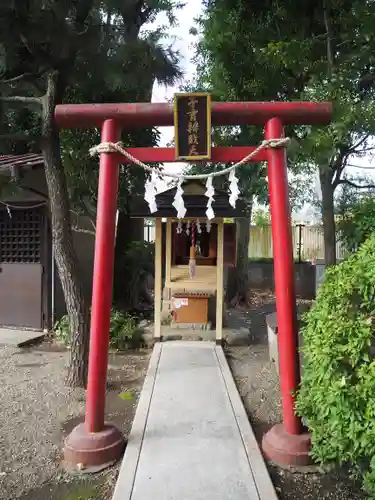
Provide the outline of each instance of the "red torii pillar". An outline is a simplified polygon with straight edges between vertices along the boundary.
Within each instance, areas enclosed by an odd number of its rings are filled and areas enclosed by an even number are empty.
[[[109,339],[109,331],[112,294],[119,163],[130,163],[118,153],[103,153],[100,159],[99,184],[94,266],[88,383],[85,422],[75,428],[65,441],[64,459],[72,464],[83,464],[87,467],[102,467],[120,458],[125,446],[124,438],[116,426],[104,423]],[[270,148],[253,157],[252,162],[268,160],[268,172],[273,240],[280,371],[283,417],[283,423],[273,427],[263,438],[263,450],[268,458],[287,465],[301,465],[309,462],[310,435],[304,431],[300,418],[295,415],[293,394],[300,384],[300,375],[293,259],[293,249],[289,202],[286,157],[284,148]],[[141,103],[137,104],[97,104],[57,105],[55,115],[57,125],[61,128],[102,128],[101,142],[118,142],[122,130],[137,127],[173,126],[173,106],[169,104]],[[265,126],[265,139],[276,139],[284,136],[284,126],[302,124],[328,124],[332,116],[332,107],[329,103],[293,102],[234,102],[232,103],[212,103],[212,125],[229,125],[256,124]],[[128,151],[143,162],[174,162],[174,148],[135,148]],[[239,161],[255,147],[229,148],[213,148],[213,161],[220,162]]]

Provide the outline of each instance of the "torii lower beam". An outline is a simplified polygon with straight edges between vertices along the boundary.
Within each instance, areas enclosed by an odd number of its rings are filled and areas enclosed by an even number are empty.
[[[163,148],[153,147],[147,148],[137,147],[135,148],[127,148],[127,151],[133,156],[144,163],[171,163],[176,162],[175,148]],[[215,163],[223,163],[236,162],[240,161],[255,150],[255,147],[237,146],[231,147],[213,147],[211,151],[211,161]],[[251,158],[248,162],[253,163],[267,161],[267,153],[264,148]],[[120,164],[132,164],[131,160],[118,153],[113,153],[114,156]]]
[[[90,466],[102,467],[119,458],[125,446],[124,438],[115,426],[104,423],[104,415],[108,358],[110,316],[112,297],[112,288],[119,163],[127,163],[126,159],[114,153],[102,153],[100,159],[99,182],[90,340],[89,373],[85,422],[74,429],[65,442],[64,456],[68,462]],[[283,413],[283,424],[275,426],[264,436],[263,449],[269,459],[291,465],[302,464],[309,459],[310,436],[304,431],[299,417],[295,414],[293,394],[298,387],[300,379],[292,244],[285,148],[269,148],[259,153],[257,161],[268,160],[273,239],[277,312],[279,327],[280,371]],[[57,105],[55,112],[56,123],[61,128],[102,128],[101,142],[118,142],[122,130],[138,127],[173,126],[173,108],[172,104],[141,103],[137,104],[97,104]],[[322,125],[330,122],[332,115],[332,104],[325,102],[230,102],[212,104],[212,125],[234,125],[249,124],[266,125],[266,139],[275,139],[284,137],[284,125]],[[133,150],[134,156],[145,162],[161,162],[174,161],[174,149],[164,149],[157,153],[155,148]],[[213,161],[235,162],[246,156],[245,151],[235,147],[213,149]],[[245,148],[250,152],[253,148]]]

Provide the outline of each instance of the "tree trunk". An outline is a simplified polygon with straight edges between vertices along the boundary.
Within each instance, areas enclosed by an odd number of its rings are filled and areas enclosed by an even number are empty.
[[[78,260],[74,249],[70,218],[68,189],[64,170],[61,162],[59,134],[54,119],[54,109],[63,94],[63,89],[58,72],[54,72],[49,76],[47,92],[43,104],[43,122],[42,126],[43,146],[43,152],[51,215],[52,236],[57,267],[62,286],[68,314],[71,337],[71,356],[67,379],[67,384],[72,387],[86,387],[87,379],[89,340],[89,311],[88,304],[85,298],[80,276]]]
[[[322,196],[322,214],[324,237],[324,246],[325,266],[331,266],[336,264],[336,227],[334,213],[334,187],[333,187],[330,173],[325,169],[320,169],[320,180]]]

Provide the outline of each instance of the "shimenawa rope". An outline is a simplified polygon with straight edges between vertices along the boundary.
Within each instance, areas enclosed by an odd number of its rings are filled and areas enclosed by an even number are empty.
[[[227,174],[246,163],[263,149],[269,147],[271,148],[286,147],[290,144],[290,138],[281,138],[277,139],[273,139],[263,140],[259,146],[240,161],[235,164],[220,171],[203,174],[188,175],[171,173],[163,171],[158,171],[158,175],[175,179],[182,180],[206,179],[209,177],[216,177]],[[89,152],[91,156],[104,153],[111,153],[116,152],[122,155],[136,165],[151,173],[156,170],[153,168],[137,159],[126,150],[121,142],[103,142],[96,146],[90,148]]]

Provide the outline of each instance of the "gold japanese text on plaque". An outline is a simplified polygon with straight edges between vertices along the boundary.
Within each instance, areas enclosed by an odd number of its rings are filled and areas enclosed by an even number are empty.
[[[175,144],[176,160],[185,160],[189,161],[200,160],[211,160],[211,98],[210,94],[204,93],[185,93],[183,94],[175,94],[174,109]]]

